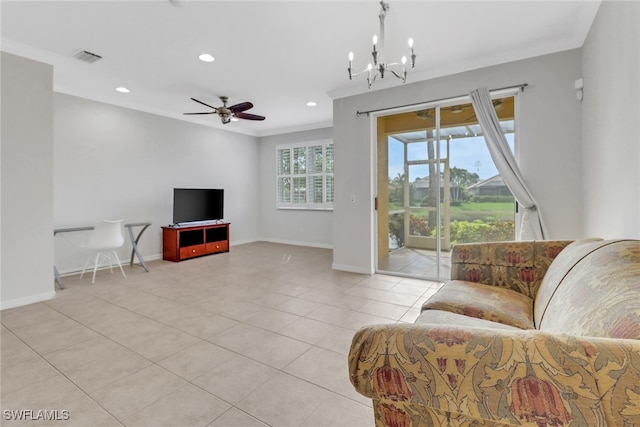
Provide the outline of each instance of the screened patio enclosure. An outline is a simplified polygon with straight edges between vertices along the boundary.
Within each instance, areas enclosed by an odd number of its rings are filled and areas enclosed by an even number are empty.
[[[450,270],[449,254],[453,244],[469,241],[498,240],[510,240],[514,238],[514,221],[515,203],[492,162],[470,102],[454,105],[436,105],[430,108],[393,115],[378,117],[377,176],[377,271],[436,280],[447,278]],[[514,96],[493,100],[502,126],[513,151],[514,125]]]

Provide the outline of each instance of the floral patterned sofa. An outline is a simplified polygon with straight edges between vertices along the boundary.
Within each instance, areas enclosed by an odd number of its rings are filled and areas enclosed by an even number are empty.
[[[574,241],[507,242],[456,245],[452,253],[452,279],[424,304],[420,315],[414,324],[389,324],[364,327],[354,336],[348,360],[351,382],[358,392],[373,399],[375,426],[411,427],[433,426],[640,426],[640,240],[585,239]]]

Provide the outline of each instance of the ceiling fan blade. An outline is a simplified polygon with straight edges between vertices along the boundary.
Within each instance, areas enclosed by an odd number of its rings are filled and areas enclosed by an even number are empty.
[[[265,117],[263,116],[247,113],[240,112],[235,114],[236,117],[241,119],[254,120],[265,120]]]
[[[207,104],[194,98],[191,98],[191,100],[192,100],[203,105],[213,109],[217,111],[217,108]]]
[[[205,112],[187,113],[182,113],[185,115],[201,115],[216,114],[216,111],[211,111],[213,112]]]
[[[239,113],[247,110],[253,108],[253,104],[250,102],[244,102],[228,107],[231,111],[235,113]]]

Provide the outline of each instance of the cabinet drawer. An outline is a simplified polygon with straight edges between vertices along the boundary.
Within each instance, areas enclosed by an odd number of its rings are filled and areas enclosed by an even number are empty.
[[[222,241],[219,241],[206,243],[206,253],[227,252],[229,249],[229,242],[226,240]]]
[[[180,250],[180,259],[184,259],[203,255],[206,253],[205,250],[205,245],[194,245],[192,246],[181,247]]]

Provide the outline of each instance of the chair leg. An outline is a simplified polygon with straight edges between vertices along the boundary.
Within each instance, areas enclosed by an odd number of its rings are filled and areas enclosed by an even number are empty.
[[[94,259],[94,265],[92,279],[92,284],[94,284],[98,265],[99,265],[102,259],[108,260],[111,273],[113,274],[113,265],[117,264],[120,269],[122,273],[123,277],[127,277],[125,273],[115,250],[105,252],[97,251],[96,255]],[[81,280],[88,266],[93,259],[89,256],[80,276]]]
[[[82,279],[85,272],[87,268],[91,261],[91,257],[87,257],[87,260],[84,266],[80,276],[80,279]]]
[[[95,282],[95,277],[99,261],[100,252],[99,251],[96,255],[94,265],[92,281],[91,283],[94,284]]]
[[[112,251],[116,261],[122,273],[123,277],[126,277],[126,275],[119,260],[119,259],[115,250]]]
[[[109,262],[110,273],[113,274],[113,258],[111,257],[111,253],[107,252],[105,257]]]

